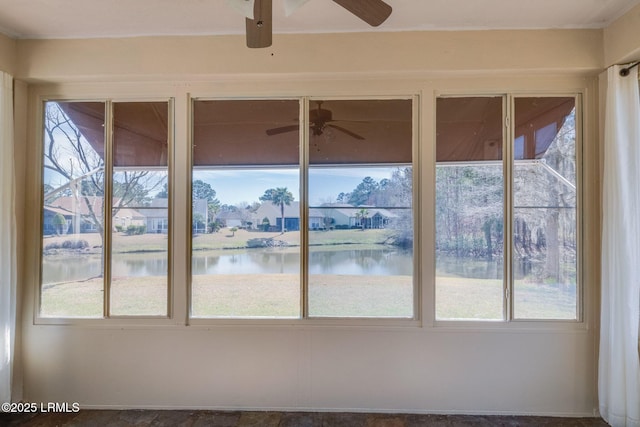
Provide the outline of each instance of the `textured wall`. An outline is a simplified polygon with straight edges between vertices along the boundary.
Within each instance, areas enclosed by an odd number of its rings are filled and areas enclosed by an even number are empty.
[[[187,258],[179,255],[173,267],[175,305],[174,318],[168,321],[73,325],[34,324],[33,317],[37,277],[33,268],[25,272],[23,331],[24,400],[79,402],[86,407],[228,408],[347,410],[427,412],[590,415],[597,406],[595,375],[596,369],[595,298],[599,286],[594,270],[598,257],[597,239],[585,238],[584,323],[552,324],[546,322],[450,325],[434,324],[433,233],[435,102],[436,93],[502,94],[511,91],[522,93],[580,93],[584,96],[585,177],[597,183],[596,135],[597,103],[595,79],[603,63],[602,31],[514,31],[300,35],[276,36],[273,49],[247,50],[242,37],[187,37],[85,40],[19,41],[18,76],[34,83],[30,100],[28,165],[38,165],[38,100],[43,97],[146,99],[153,97],[175,97],[175,188],[186,189],[189,176],[188,97],[281,96],[345,96],[420,95],[418,139],[421,174],[419,192],[421,242],[420,253],[423,321],[401,326],[335,326],[310,322],[233,322],[186,326]],[[38,264],[38,167],[27,175],[25,255],[29,266]],[[599,233],[597,195],[584,194],[586,235]],[[176,191],[175,223],[188,224],[186,191]],[[188,250],[186,233],[176,233],[172,249],[179,254]]]

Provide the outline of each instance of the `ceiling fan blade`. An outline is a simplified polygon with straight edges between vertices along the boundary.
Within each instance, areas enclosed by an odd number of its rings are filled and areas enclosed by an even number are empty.
[[[365,138],[360,135],[353,132],[340,126],[339,126],[332,124],[327,124],[326,127],[330,127],[340,131],[356,139],[361,140],[365,140]]]
[[[392,7],[383,1],[381,0],[333,0],[333,1],[346,9],[370,25],[376,27],[383,23],[390,15],[392,11]]]
[[[272,42],[272,0],[255,0],[254,9],[254,18],[252,19],[246,18],[246,37],[247,47],[252,48],[262,48],[271,46]]]
[[[289,16],[296,10],[310,0],[284,0],[285,15],[288,17]]]
[[[295,131],[299,130],[299,125],[290,125],[288,126],[279,127],[277,128],[267,129],[266,132],[267,135],[271,136],[288,132]]]
[[[227,4],[239,13],[248,18],[254,18],[254,4],[255,0],[226,0]]]

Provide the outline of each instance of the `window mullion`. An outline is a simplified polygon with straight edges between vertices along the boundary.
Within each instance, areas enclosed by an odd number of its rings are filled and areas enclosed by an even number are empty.
[[[309,231],[308,222],[308,208],[309,204],[308,193],[308,177],[309,155],[308,147],[309,143],[309,126],[307,125],[309,114],[309,99],[306,97],[301,99],[299,116],[301,125],[299,134],[300,140],[299,146],[300,152],[300,192],[301,202],[299,207],[301,220],[300,227],[300,282],[301,290],[300,294],[301,302],[301,318],[305,319],[309,318],[308,269],[309,252],[308,247]]]
[[[507,95],[504,99],[503,109],[504,113],[503,152],[504,197],[503,209],[504,225],[503,245],[504,261],[503,298],[504,296],[503,312],[504,320],[509,321],[513,318],[512,308],[513,286],[513,263],[512,259],[513,251],[512,243],[513,239],[512,206],[512,165],[513,119],[512,115],[513,107],[513,96]]]
[[[167,132],[168,130],[167,143],[168,147],[167,154],[167,186],[168,190],[167,217],[168,222],[167,227],[168,238],[167,249],[168,253],[167,264],[167,307],[166,315],[170,318],[174,318],[175,303],[174,298],[175,292],[174,288],[175,282],[174,270],[175,266],[174,257],[174,231],[175,229],[174,223],[175,217],[175,192],[174,194],[175,180],[174,160],[175,152],[175,106],[174,97],[168,100],[168,110]],[[185,316],[185,321],[188,322],[188,316]],[[189,197],[189,207],[191,202]]]
[[[104,316],[108,319],[111,315],[110,310],[111,276],[111,247],[112,237],[111,233],[112,227],[112,187],[113,165],[113,104],[110,100],[105,102],[105,138],[104,161],[104,179],[103,202],[103,266],[104,288]]]
[[[514,98],[510,95],[505,96],[504,112],[504,122],[503,145],[504,190],[504,228],[505,232],[503,237],[504,259],[504,320],[509,321],[513,320],[513,214],[513,158],[514,122],[513,118],[514,104]]]
[[[582,95],[576,95],[574,99],[576,111],[576,143],[576,150],[575,154],[576,158],[576,176],[577,196],[576,213],[577,213],[575,226],[576,226],[578,252],[576,270],[576,320],[583,322],[584,320],[585,291],[584,286],[583,275],[585,271],[583,243],[584,231],[584,214],[586,211],[584,204],[585,202],[583,189],[584,177],[583,173],[584,145],[583,101]]]

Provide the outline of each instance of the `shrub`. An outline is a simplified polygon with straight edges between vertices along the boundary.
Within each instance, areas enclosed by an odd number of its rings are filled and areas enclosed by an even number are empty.
[[[44,248],[44,250],[51,250],[60,249],[61,247],[59,243],[55,242],[47,244]]]
[[[89,246],[88,242],[85,240],[66,240],[64,241],[63,241],[60,247],[64,249],[81,249],[88,248]]]
[[[210,233],[214,233],[219,231],[222,227],[222,223],[218,220],[211,222],[209,222],[208,227]]]
[[[338,224],[340,225],[335,225],[334,229],[335,228],[337,230],[346,230],[350,228],[350,226],[345,224]]]
[[[252,238],[247,241],[247,248],[258,248],[281,247],[285,247],[289,245],[285,242],[280,240],[276,240],[271,238]]]
[[[129,225],[126,230],[126,234],[129,235],[141,235],[146,233],[146,225]]]
[[[51,221],[57,235],[60,235],[65,233],[67,224],[65,217],[61,214],[57,213],[52,219]]]
[[[117,232],[122,232],[124,231],[124,227],[121,225],[115,225],[115,228]]]
[[[268,239],[264,238],[252,238],[247,241],[247,247],[250,248],[264,248],[269,246],[268,243]]]

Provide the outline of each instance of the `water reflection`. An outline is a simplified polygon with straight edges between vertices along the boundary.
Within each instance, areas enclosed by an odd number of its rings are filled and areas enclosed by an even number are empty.
[[[192,275],[220,274],[295,274],[299,272],[299,264],[300,260],[299,253],[286,252],[282,250],[274,249],[269,250],[259,249],[248,249],[245,251],[235,251],[232,253],[227,253],[218,251],[195,253],[192,258]]]
[[[442,255],[438,255],[436,261],[437,276],[448,276],[485,279],[498,279],[502,280],[503,276],[503,264],[501,259],[495,259],[491,261],[484,259],[475,259],[460,257]]]
[[[340,250],[312,249],[309,254],[309,274],[343,274],[366,275],[411,275],[413,268],[411,252],[407,251],[391,249],[364,249]],[[232,254],[222,254],[218,252],[195,254],[193,258],[192,270],[193,274],[297,274],[300,270],[300,254],[280,251],[276,249],[271,250],[251,249],[244,252],[239,252]]]
[[[477,259],[444,255],[438,255],[436,259],[436,276],[446,276],[485,279],[503,279],[503,264],[502,259],[495,259],[491,261],[484,259]],[[514,280],[522,280],[533,277],[540,279],[544,273],[544,263],[534,263],[530,260],[524,260],[518,259],[513,265],[513,272]]]
[[[309,258],[309,274],[373,275],[411,275],[413,268],[411,251],[391,249],[372,249],[332,250],[315,248],[310,251]],[[300,254],[274,249],[269,250],[257,249],[250,249],[245,251],[228,254],[219,252],[199,253],[193,256],[192,271],[193,275],[208,274],[298,274],[300,267]]]
[[[112,274],[114,277],[121,276],[129,277],[152,276],[166,276],[168,272],[168,263],[167,252],[162,253],[144,254],[114,254],[112,258]]]
[[[412,251],[385,247],[377,249],[345,249],[311,248],[309,255],[309,274],[370,275],[413,275],[413,260]],[[192,258],[192,275],[220,274],[298,274],[300,270],[300,254],[286,249],[249,249],[242,251],[209,251],[195,252]],[[43,283],[51,283],[80,280],[101,275],[102,270],[100,257],[87,255],[65,257],[43,257]],[[114,254],[112,261],[112,273],[113,277],[158,276],[165,276],[168,270],[168,260],[166,251],[159,253],[129,254]]]
[[[44,256],[42,267],[42,283],[46,284],[84,280],[102,276],[102,261],[99,255],[73,255],[64,256],[58,255],[50,257]],[[114,254],[112,258],[111,272],[113,277],[166,276],[168,271],[168,260],[166,251],[158,253],[130,254]]]
[[[71,281],[77,281],[89,279],[93,277],[100,277],[102,274],[102,263],[100,255],[77,255],[73,254],[68,256],[43,257],[42,270],[42,283],[47,284]]]
[[[332,274],[355,275],[412,275],[413,270],[412,251],[392,248],[385,248],[383,249],[357,249],[332,251],[312,250],[309,255],[309,270],[310,274]]]

